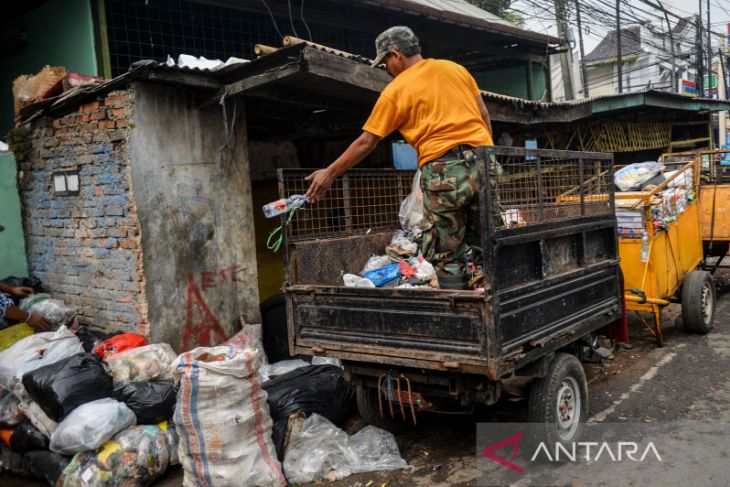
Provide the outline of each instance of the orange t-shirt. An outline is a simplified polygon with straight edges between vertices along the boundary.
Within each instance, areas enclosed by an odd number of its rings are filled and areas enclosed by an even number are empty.
[[[481,114],[475,98],[480,92],[475,80],[463,66],[447,60],[425,59],[396,76],[382,92],[363,128],[367,132],[383,138],[398,129],[402,135],[418,152],[419,167],[441,156],[454,147],[461,144],[474,146],[493,145],[492,135]]]

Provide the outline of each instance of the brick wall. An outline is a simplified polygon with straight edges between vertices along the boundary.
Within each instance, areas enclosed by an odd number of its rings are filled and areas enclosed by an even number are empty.
[[[60,117],[40,119],[24,130],[16,129],[10,136],[12,150],[16,153],[29,267],[30,272],[41,279],[50,292],[78,310],[80,322],[99,328],[149,333],[142,267],[142,255],[136,207],[130,185],[131,178],[128,151],[129,122],[134,106],[133,92],[124,90],[113,92],[101,99],[88,103]],[[79,172],[80,194],[75,196],[54,195],[53,174],[58,170],[75,170]]]

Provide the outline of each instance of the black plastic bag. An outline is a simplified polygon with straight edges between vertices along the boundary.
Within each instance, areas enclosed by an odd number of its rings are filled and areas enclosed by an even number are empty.
[[[308,415],[315,413],[323,416],[340,427],[349,418],[353,411],[354,389],[344,380],[343,371],[340,367],[329,365],[319,365],[299,368],[288,373],[279,376],[263,384],[263,388],[267,391],[270,414],[274,423],[272,435],[279,459],[283,459],[288,417],[296,412],[301,411]]]
[[[41,280],[33,276],[27,277],[8,276],[0,280],[0,282],[11,287],[29,287],[33,289],[35,293],[39,293],[43,291],[43,288]]]
[[[125,403],[135,414],[138,424],[156,424],[171,418],[175,407],[177,393],[173,383],[169,381],[151,381],[147,382],[133,382],[115,387],[112,397],[121,402]]]
[[[17,426],[10,438],[10,448],[17,453],[22,454],[36,450],[47,450],[49,447],[49,439],[27,420]]]
[[[122,334],[124,332],[119,331],[111,333],[105,333],[95,330],[94,330],[82,325],[74,332],[81,342],[83,347],[86,352],[91,353],[94,347],[99,343],[118,334]]]
[[[24,454],[23,461],[29,472],[30,477],[36,480],[43,481],[54,487],[63,471],[71,461],[72,457],[64,456],[54,452],[46,451],[32,451]]]
[[[83,404],[111,396],[113,389],[112,378],[107,374],[101,359],[95,355],[85,353],[76,355],[39,368],[24,375],[22,381],[27,392],[30,396],[53,421],[61,422],[71,411]]]

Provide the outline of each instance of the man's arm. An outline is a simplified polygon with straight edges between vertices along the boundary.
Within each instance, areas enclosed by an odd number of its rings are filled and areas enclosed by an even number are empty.
[[[475,97],[481,116],[485,122],[489,129],[491,134],[493,135],[492,124],[491,126],[491,121],[488,110],[480,93]]]
[[[336,178],[360,162],[375,149],[381,138],[371,133],[364,131],[335,161],[326,168],[317,170],[304,179],[311,182],[307,194],[311,202],[315,202],[322,198]]]

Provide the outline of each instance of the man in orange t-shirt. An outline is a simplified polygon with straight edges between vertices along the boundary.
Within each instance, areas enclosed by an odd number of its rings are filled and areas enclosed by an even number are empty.
[[[478,162],[472,148],[481,145],[493,145],[489,115],[475,80],[464,67],[450,61],[422,58],[418,37],[407,27],[395,26],[383,32],[376,40],[377,55],[374,66],[384,62],[388,73],[395,78],[382,92],[363,128],[363,132],[342,155],[326,168],[316,171],[306,178],[311,184],[307,194],[312,202],[319,200],[338,176],[357,164],[374,150],[380,140],[396,130],[416,149],[421,173],[421,187],[424,197],[424,220],[420,243],[421,252],[437,269],[442,287],[465,288],[467,262],[480,257],[472,253],[472,247],[479,241],[478,184]]]

